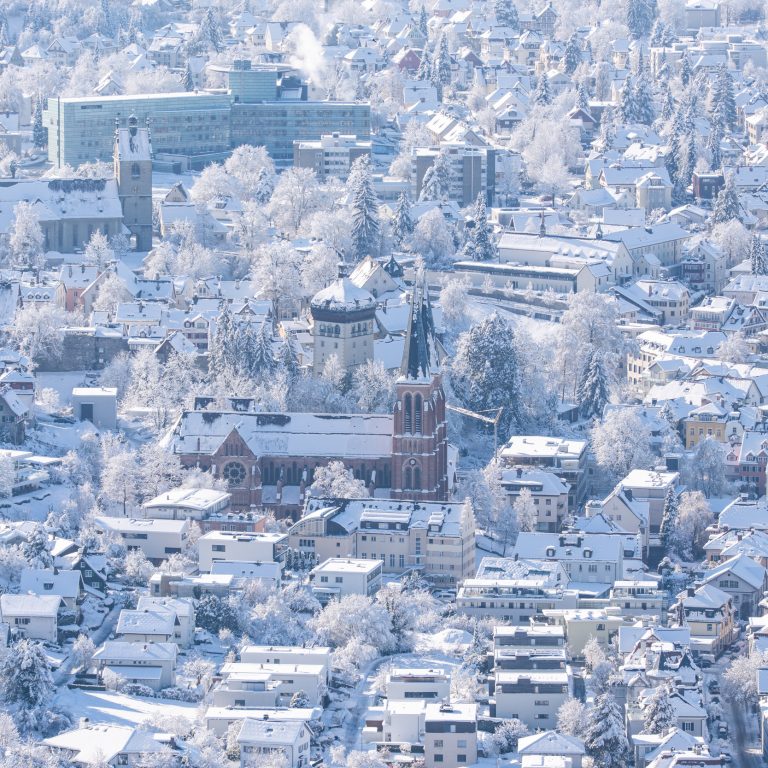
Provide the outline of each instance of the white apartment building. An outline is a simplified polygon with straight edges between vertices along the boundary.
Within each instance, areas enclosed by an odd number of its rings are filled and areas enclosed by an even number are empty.
[[[223,531],[212,531],[200,537],[197,543],[199,568],[201,572],[210,572],[214,562],[227,561],[250,562],[278,562],[281,558],[281,552],[285,545],[287,538],[285,534],[275,533],[246,533]]]
[[[573,696],[573,679],[567,670],[552,670],[540,671],[536,670],[496,671],[491,702],[491,716],[505,719],[518,718],[527,725],[530,730],[547,729],[555,727],[558,708],[568,699]]]
[[[212,706],[223,707],[274,708],[279,706],[284,686],[280,680],[274,680],[272,674],[265,672],[234,672],[215,686],[212,692]]]
[[[167,559],[170,555],[182,552],[185,548],[189,530],[189,522],[185,520],[163,520],[122,518],[99,516],[94,518],[95,523],[98,529],[105,533],[114,534],[122,538],[128,549],[140,549],[150,561],[157,564]]]
[[[445,670],[429,668],[393,668],[387,675],[386,684],[387,702],[415,700],[448,702],[450,696],[450,677]]]
[[[240,680],[244,679],[248,675],[268,674],[272,680],[282,683],[280,690],[282,699],[281,704],[286,706],[295,693],[303,692],[307,696],[311,706],[319,705],[326,691],[326,668],[320,664],[269,664],[238,662],[226,662],[222,667],[220,673],[224,682],[232,675],[237,675]]]
[[[241,753],[240,762],[241,768],[263,765],[264,757],[274,753],[282,754],[286,761],[287,768],[308,768],[310,756],[310,743],[312,734],[305,722],[296,721],[252,720],[247,718],[243,723],[237,738]]]
[[[477,705],[473,703],[455,703],[451,704],[427,703],[424,717],[424,734],[423,739],[425,768],[458,768],[471,765],[477,762]]]
[[[372,596],[381,588],[383,567],[381,561],[346,558],[330,558],[314,568],[310,574],[310,579],[312,583],[312,592],[321,603],[325,603],[334,598],[338,599],[346,595],[355,594],[367,596]]]
[[[226,512],[229,507],[232,495],[224,491],[205,489],[176,488],[168,491],[144,503],[142,507],[146,518],[178,520],[190,519],[199,521],[218,513]]]

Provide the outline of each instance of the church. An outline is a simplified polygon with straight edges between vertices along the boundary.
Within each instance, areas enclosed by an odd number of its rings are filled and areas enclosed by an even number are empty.
[[[409,318],[400,373],[396,385],[396,401],[392,414],[259,413],[234,409],[225,411],[195,410],[184,411],[164,439],[168,448],[178,455],[184,467],[198,467],[226,480],[233,497],[233,506],[241,510],[257,507],[273,508],[280,516],[299,514],[317,468],[339,459],[367,486],[371,496],[418,501],[446,501],[454,482],[455,455],[447,440],[446,405],[431,306],[425,285],[416,285],[411,297]]]

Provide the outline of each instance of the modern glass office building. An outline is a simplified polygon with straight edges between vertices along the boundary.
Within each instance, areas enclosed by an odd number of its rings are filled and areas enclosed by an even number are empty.
[[[74,98],[50,98],[43,122],[48,129],[49,160],[57,167],[67,164],[74,166],[97,160],[111,162],[116,124],[125,127],[130,116],[135,115],[141,125],[148,121],[151,132],[154,158],[179,159],[183,167],[199,169],[209,163],[225,159],[232,149],[242,144],[261,145],[266,147],[279,169],[293,164],[293,141],[318,140],[322,135],[336,132],[366,139],[370,134],[370,108],[368,104],[307,100],[307,87],[286,67],[250,68],[250,62],[238,62],[227,71],[229,87],[226,93],[193,92]]]

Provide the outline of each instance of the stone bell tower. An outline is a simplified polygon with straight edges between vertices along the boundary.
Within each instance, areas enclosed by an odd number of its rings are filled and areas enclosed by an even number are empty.
[[[150,132],[148,127],[139,128],[137,117],[130,115],[126,129],[116,125],[114,155],[115,176],[123,214],[123,222],[132,235],[134,250],[149,251],[152,247],[152,153]]]

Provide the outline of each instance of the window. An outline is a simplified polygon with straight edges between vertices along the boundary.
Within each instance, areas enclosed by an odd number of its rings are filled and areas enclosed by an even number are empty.
[[[459,763],[465,763],[467,762],[467,758],[466,754],[462,754],[460,753],[458,754],[457,755],[457,759]]]
[[[411,433],[412,429],[412,398],[410,394],[406,394],[403,401],[404,415],[404,432]],[[410,487],[410,484],[405,487]]]
[[[223,477],[228,483],[230,487],[242,485],[246,477],[246,470],[244,465],[239,462],[230,462],[224,465],[222,473]]]
[[[682,730],[685,732],[693,732],[694,730],[694,723],[685,721],[682,724]]]
[[[465,739],[460,739],[458,740],[457,741],[457,748],[466,748],[467,746],[467,740]]]
[[[414,400],[414,432],[421,435],[422,429],[422,412],[423,408],[421,395],[417,394]]]
[[[212,551],[217,552],[225,552],[226,550],[226,546],[224,545],[219,544],[215,544],[213,545],[212,546]]]
[[[435,740],[434,743],[434,747],[437,748],[442,748],[444,744],[443,740]]]
[[[438,763],[442,763],[443,761],[443,755],[441,754],[435,754],[434,757],[434,762]]]

